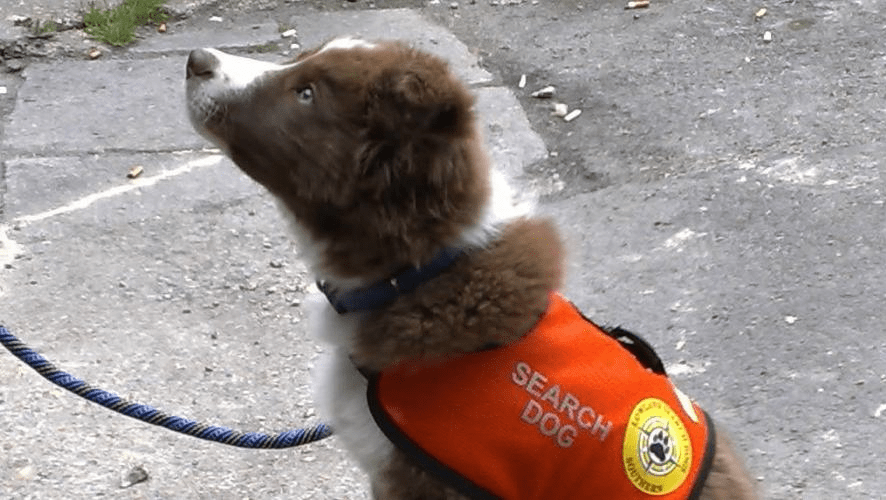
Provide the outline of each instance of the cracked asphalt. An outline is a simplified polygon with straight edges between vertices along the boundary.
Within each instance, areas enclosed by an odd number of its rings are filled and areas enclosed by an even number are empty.
[[[277,61],[338,34],[404,38],[443,55],[473,86],[494,159],[522,188],[540,197],[539,210],[558,221],[570,249],[567,293],[590,317],[638,331],[655,345],[673,378],[732,433],[767,499],[882,498],[884,447],[877,441],[886,420],[886,338],[883,332],[884,228],[883,157],[886,1],[829,2],[653,1],[648,9],[626,10],[622,1],[306,1],[168,2],[173,16],[166,34],[144,27],[138,42],[125,49],[105,48],[76,29],[78,4],[65,0],[3,3],[0,15],[0,322],[62,368],[105,389],[183,416],[240,429],[274,432],[315,422],[308,372],[321,350],[306,334],[301,304],[312,283],[269,197],[191,130],[182,104],[186,52],[206,45]],[[0,354],[0,498],[367,498],[364,480],[334,439],[289,451],[247,451],[197,441],[111,413],[52,386],[12,356]],[[37,39],[8,18],[12,15],[55,20],[69,30]],[[550,114],[553,101],[583,112],[570,123]],[[534,99],[529,93],[549,84],[557,89],[551,99]],[[145,170],[136,180],[125,176],[136,165]],[[95,61],[85,54],[96,46],[103,52]]]

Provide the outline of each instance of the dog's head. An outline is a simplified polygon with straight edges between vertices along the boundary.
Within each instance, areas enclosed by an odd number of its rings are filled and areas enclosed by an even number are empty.
[[[191,52],[187,65],[188,110],[195,128],[225,151],[240,168],[278,197],[308,236],[322,248],[319,265],[342,277],[378,277],[406,265],[422,263],[478,220],[488,194],[488,163],[474,124],[472,95],[440,59],[396,42],[373,43],[345,37],[303,54],[290,64],[279,65],[233,56],[209,48]]]

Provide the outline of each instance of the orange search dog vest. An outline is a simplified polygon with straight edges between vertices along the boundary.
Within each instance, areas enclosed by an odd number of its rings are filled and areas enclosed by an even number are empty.
[[[516,343],[437,362],[407,362],[372,377],[368,394],[370,410],[379,426],[392,442],[430,473],[470,498],[537,499],[685,499],[697,497],[713,456],[714,429],[707,415],[672,384],[655,352],[640,338],[620,328],[608,333],[593,324],[560,295],[552,294],[549,308],[533,330]]]

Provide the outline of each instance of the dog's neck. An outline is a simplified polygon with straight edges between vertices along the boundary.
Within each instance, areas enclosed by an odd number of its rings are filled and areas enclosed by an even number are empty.
[[[432,280],[451,267],[465,251],[455,247],[445,247],[429,262],[424,265],[408,268],[389,278],[383,279],[367,286],[349,290],[338,290],[328,283],[323,281],[318,281],[317,285],[319,289],[326,297],[334,309],[340,314],[345,314],[350,312],[369,311],[381,308],[397,299],[401,295],[410,293],[420,286]]]
[[[430,360],[481,350],[491,345],[507,345],[523,337],[545,312],[551,293],[559,289],[562,273],[562,248],[555,227],[549,221],[533,218],[516,218],[502,225],[493,239],[481,249],[466,252],[451,268],[428,285],[416,289],[413,293],[401,295],[381,311],[350,315],[337,315],[341,319],[354,318],[354,334],[346,340],[350,359],[358,366],[378,372],[401,361],[424,359]]]
[[[467,251],[474,248],[485,248],[498,237],[501,228],[509,221],[527,216],[532,210],[532,201],[516,200],[514,192],[502,173],[492,172],[490,182],[490,193],[476,224],[464,228],[457,240],[439,249],[437,256],[446,260],[445,254]],[[281,211],[290,223],[290,227],[297,242],[300,256],[312,273],[318,284],[323,283],[323,288],[335,291],[339,296],[365,288],[395,277],[389,276],[379,280],[377,276],[341,276],[322,264],[327,261],[324,254],[327,244],[314,238],[292,215],[293,214],[280,202]],[[430,261],[425,263],[417,263],[414,267],[422,269],[434,262]],[[437,267],[439,263],[431,265]]]

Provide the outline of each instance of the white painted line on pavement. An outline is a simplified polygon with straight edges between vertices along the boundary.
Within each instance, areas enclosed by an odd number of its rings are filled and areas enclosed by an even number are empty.
[[[137,178],[121,185],[88,195],[56,208],[35,214],[17,217],[7,224],[0,224],[0,267],[12,263],[16,256],[24,253],[24,247],[16,242],[9,236],[9,232],[13,226],[22,227],[32,223],[43,221],[50,218],[84,209],[101,200],[121,195],[136,189],[152,186],[158,182],[191,172],[196,169],[214,166],[220,163],[225,157],[219,153],[189,161],[178,167],[164,171],[156,175]]]
[[[126,184],[110,188],[104,191],[94,193],[57,208],[36,214],[23,216],[13,219],[16,224],[28,224],[41,221],[55,216],[72,212],[86,208],[97,201],[117,196],[139,188],[151,186],[160,181],[192,171],[193,169],[215,165],[223,159],[224,155],[214,155],[204,158],[193,160],[173,169],[164,171],[157,175],[135,179]]]

